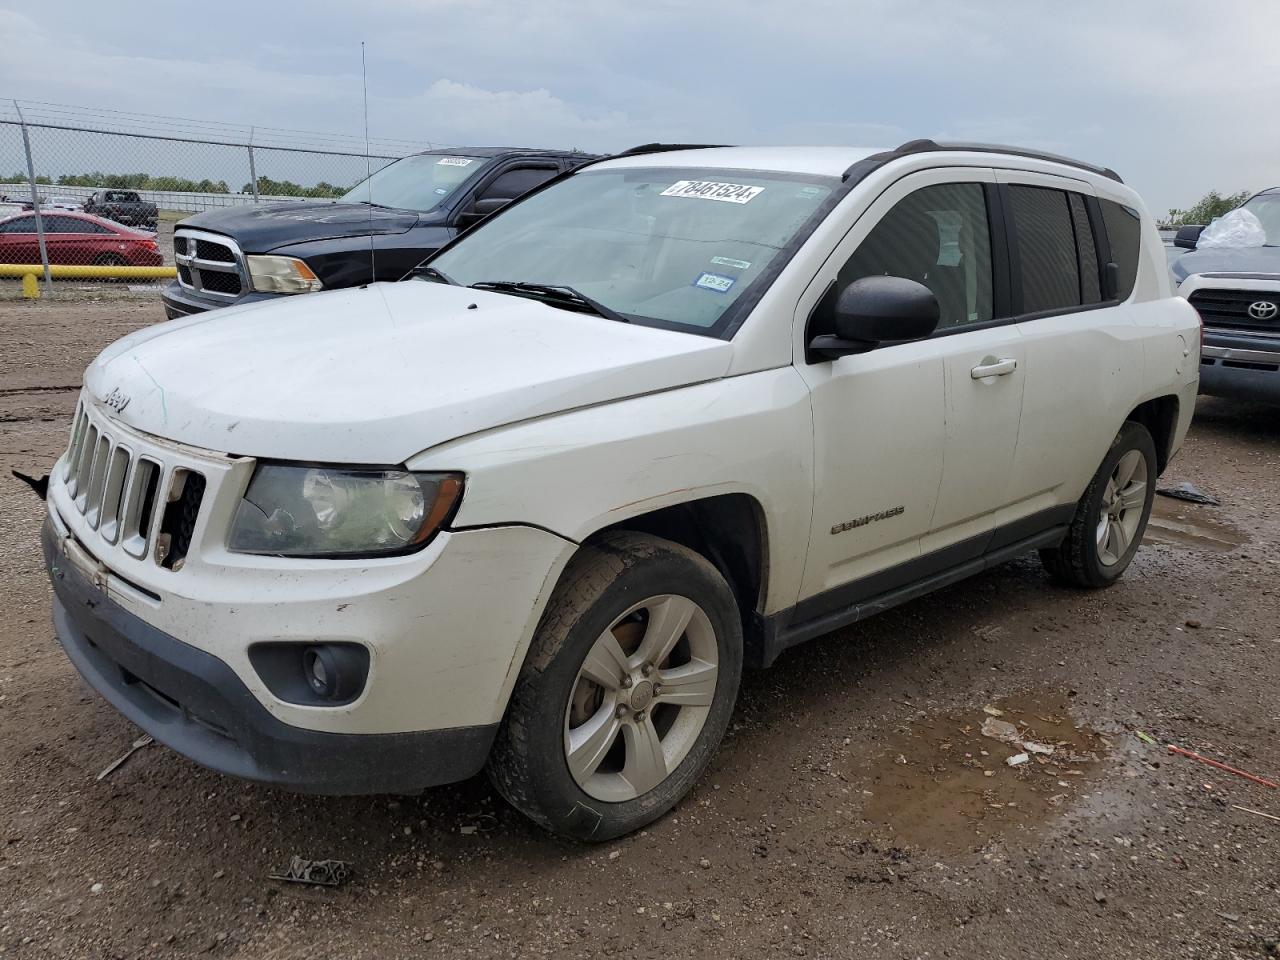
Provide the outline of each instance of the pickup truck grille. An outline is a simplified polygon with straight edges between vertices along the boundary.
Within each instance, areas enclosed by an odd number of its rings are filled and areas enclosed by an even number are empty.
[[[154,456],[140,453],[81,403],[78,407],[61,479],[75,510],[83,516],[88,528],[104,543],[94,552],[99,554],[115,546],[136,559],[144,559],[154,548],[157,563],[174,570],[180,569],[188,550],[205,489],[205,477],[194,471],[179,467],[166,472],[165,464]],[[167,482],[168,492],[161,488]]]
[[[1250,331],[1267,332],[1280,334],[1280,291],[1275,292],[1217,289],[1206,288],[1192,292],[1188,300],[1198,311],[1206,327]],[[1258,304],[1275,304],[1275,311],[1268,311],[1264,308],[1251,312],[1251,306]]]
[[[180,285],[201,295],[228,300],[237,298],[248,289],[243,255],[231,237],[180,228],[175,231],[174,248]]]

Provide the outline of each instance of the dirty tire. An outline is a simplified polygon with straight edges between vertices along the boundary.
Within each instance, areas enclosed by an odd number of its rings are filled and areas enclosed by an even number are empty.
[[[742,665],[742,625],[734,595],[721,573],[702,556],[678,544],[647,534],[616,532],[582,546],[567,567],[543,615],[516,685],[486,769],[491,781],[512,806],[549,831],[583,841],[600,842],[634,831],[661,816],[689,791],[711,759],[727,727],[737,695]],[[703,609],[715,633],[719,662],[714,694],[702,729],[688,754],[656,787],[630,800],[609,803],[585,794],[570,772],[565,747],[566,713],[586,655],[619,615],[646,598],[661,594],[685,596]]]
[[[93,265],[105,267],[117,267],[126,266],[127,262],[124,257],[114,253],[103,253],[94,259]]]
[[[1066,536],[1060,546],[1039,551],[1042,564],[1054,580],[1072,586],[1095,589],[1111,585],[1125,572],[1141,543],[1151,511],[1155,493],[1157,455],[1151,435],[1144,426],[1133,421],[1126,421],[1080,500]],[[1115,564],[1105,565],[1099,556],[1098,523],[1108,482],[1121,459],[1135,449],[1143,455],[1147,471],[1145,496],[1139,523],[1127,549]]]

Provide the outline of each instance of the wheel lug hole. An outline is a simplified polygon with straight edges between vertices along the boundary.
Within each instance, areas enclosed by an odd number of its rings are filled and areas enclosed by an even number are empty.
[[[633,684],[633,680],[629,675],[622,677],[621,686],[624,688],[631,688]]]
[[[634,717],[635,722],[639,723],[644,721],[646,716],[645,711],[641,710],[642,711],[637,711]]]
[[[646,677],[652,674],[653,670],[653,665],[649,663],[645,663],[641,668],[641,673]]]
[[[624,705],[618,705],[615,711],[615,716],[619,719],[623,719],[627,716],[628,708]]]

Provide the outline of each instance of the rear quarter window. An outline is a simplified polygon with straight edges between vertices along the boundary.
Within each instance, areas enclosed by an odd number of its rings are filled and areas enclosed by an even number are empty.
[[[1110,200],[1099,199],[1110,246],[1111,260],[1118,266],[1118,286],[1116,298],[1125,301],[1132,293],[1135,285],[1139,259],[1141,236],[1141,223],[1138,213],[1130,208]]]

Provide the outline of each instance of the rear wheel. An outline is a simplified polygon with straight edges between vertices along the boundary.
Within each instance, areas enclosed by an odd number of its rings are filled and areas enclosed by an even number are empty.
[[[601,841],[635,830],[662,815],[686,794],[709,761],[726,728],[736,697],[742,666],[741,618],[728,583],[706,559],[682,546],[648,535],[618,532],[582,548],[570,564],[548,606],[513,694],[507,716],[488,764],[489,777],[512,805],[549,830],[582,840]]]
[[[103,253],[94,259],[93,265],[105,267],[119,267],[128,265],[128,261],[123,256],[113,253]]]
[[[1066,537],[1059,547],[1039,551],[1043,564],[1054,578],[1075,586],[1096,588],[1110,585],[1124,573],[1140,546],[1151,511],[1156,485],[1156,453],[1154,443],[1146,428],[1136,422],[1126,421],[1080,501]]]

